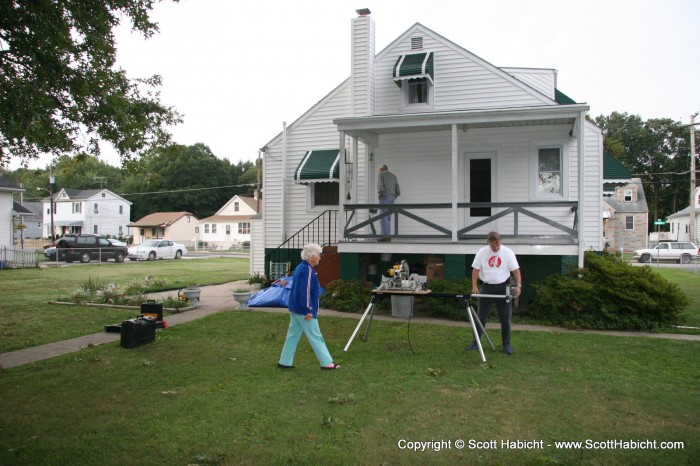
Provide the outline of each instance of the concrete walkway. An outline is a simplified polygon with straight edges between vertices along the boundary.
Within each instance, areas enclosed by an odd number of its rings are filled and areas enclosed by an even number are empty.
[[[121,336],[117,333],[102,332],[12,352],[0,354],[0,369],[5,369],[75,352],[87,347],[119,341]],[[197,308],[165,317],[168,327],[192,321],[218,312],[237,309],[239,305],[232,297],[233,289],[248,288],[247,281],[239,281],[217,285],[201,287],[200,299]],[[693,341],[700,342],[700,335],[666,334],[639,332],[580,330],[572,330],[558,327],[513,324],[513,331],[531,331],[557,333],[584,333],[624,337],[641,337]],[[413,317],[410,322],[469,328],[469,323],[430,318]],[[362,313],[345,313],[321,308],[320,315],[355,319],[360,320]],[[284,308],[265,308],[258,307],[251,309],[258,312],[283,313],[289,312]],[[175,290],[149,295],[150,300],[175,295]],[[403,320],[389,316],[375,315],[373,320],[392,321]],[[500,323],[487,323],[487,329],[500,329]]]

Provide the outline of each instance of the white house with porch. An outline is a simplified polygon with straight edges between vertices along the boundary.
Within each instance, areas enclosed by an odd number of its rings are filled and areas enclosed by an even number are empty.
[[[216,248],[225,249],[240,245],[251,240],[251,217],[257,214],[257,207],[258,201],[254,198],[235,195],[212,216],[199,220],[201,240]]]
[[[127,226],[130,221],[130,210],[132,203],[107,189],[97,189],[83,190],[64,188],[53,194],[54,206],[52,215],[50,198],[48,197],[42,200],[43,223],[46,237],[51,237],[51,229],[53,225],[53,234],[58,237],[67,234],[95,234],[120,238],[128,235]]]
[[[252,251],[251,270],[266,270],[286,263],[289,269],[299,262],[299,248],[311,241],[323,244],[329,254],[338,254],[336,265],[337,270],[319,270],[319,276],[374,281],[395,263],[405,258],[416,272],[424,271],[429,263],[443,267],[436,276],[461,277],[470,275],[472,257],[484,244],[488,230],[497,230],[518,256],[526,284],[530,283],[583,263],[584,250],[603,250],[602,211],[603,136],[599,128],[584,118],[589,105],[575,102],[558,90],[556,69],[498,67],[417,22],[380,52],[375,54],[375,26],[369,14],[361,11],[351,22],[350,76],[266,144],[263,160],[263,206],[261,218],[253,223],[253,244],[265,245]],[[402,194],[388,210],[378,203],[376,188],[378,169],[384,163],[399,179]],[[392,231],[389,242],[380,242],[379,218],[391,215]]]
[[[669,216],[667,219],[669,226],[669,239],[676,241],[690,241],[695,243],[696,245],[700,243],[700,231],[698,231],[700,224],[700,187],[697,187],[694,192],[693,200],[695,217],[694,220],[694,230],[695,238],[690,237],[691,208],[689,206]]]

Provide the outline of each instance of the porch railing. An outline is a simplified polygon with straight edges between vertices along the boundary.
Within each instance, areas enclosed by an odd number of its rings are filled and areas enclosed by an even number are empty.
[[[307,243],[316,243],[322,246],[337,244],[338,242],[337,234],[338,228],[338,210],[326,210],[285,241],[274,250],[267,254],[265,260],[266,274],[270,280],[274,280],[291,272],[298,264],[301,260],[299,252]]]
[[[457,204],[461,227],[456,232],[457,240],[483,240],[484,232],[482,227],[489,228],[492,222],[500,221],[500,234],[505,238],[526,239],[558,239],[574,244],[578,242],[578,201],[544,201],[542,202],[478,202]],[[387,237],[399,239],[433,239],[452,240],[452,203],[431,203],[421,204],[344,204],[347,220],[344,229],[344,239],[373,239]],[[380,231],[380,220],[386,217],[391,217],[392,234],[383,236]],[[470,212],[479,212],[481,216],[470,216]]]

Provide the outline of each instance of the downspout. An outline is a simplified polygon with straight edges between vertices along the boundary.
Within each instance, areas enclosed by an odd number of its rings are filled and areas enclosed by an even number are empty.
[[[283,121],[282,140],[283,144],[282,151],[282,178],[281,213],[281,222],[282,232],[281,243],[287,240],[287,230],[286,226],[287,222],[287,215],[285,207],[286,203],[287,180],[288,176],[287,169],[287,125],[286,121]]]
[[[585,249],[584,240],[585,210],[584,206],[585,194],[584,178],[585,174],[584,151],[585,153],[585,112],[581,111],[578,118],[578,214],[578,268],[581,269],[584,267],[584,253]]]
[[[454,243],[458,242],[458,210],[457,206],[458,202],[459,186],[458,157],[458,138],[457,125],[452,123],[451,128],[451,139],[452,153],[451,157],[452,167],[452,177],[451,181],[452,187],[452,242]]]

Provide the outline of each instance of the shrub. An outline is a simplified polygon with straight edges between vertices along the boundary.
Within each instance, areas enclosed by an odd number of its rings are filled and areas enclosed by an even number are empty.
[[[334,280],[325,288],[325,293],[321,295],[320,301],[321,307],[343,312],[351,312],[364,311],[371,299],[370,287],[359,281],[355,280]]]
[[[451,320],[462,321],[468,320],[468,316],[465,309],[456,298],[425,298],[430,316],[440,318],[446,318]],[[447,279],[440,279],[432,280],[426,283],[426,287],[433,293],[454,294],[467,293],[471,293],[471,283],[469,278],[449,278]]]
[[[251,274],[248,279],[248,283],[251,284],[260,283],[262,287],[267,287],[269,284],[267,277],[263,274],[261,273],[257,273],[255,274]]]
[[[649,267],[633,267],[612,254],[587,252],[583,269],[574,269],[565,275],[551,275],[542,282],[533,284],[536,294],[531,306],[532,315],[548,323],[571,328],[626,330],[650,330],[678,323],[682,309],[689,304],[689,300],[678,286],[669,282],[657,274]]]

